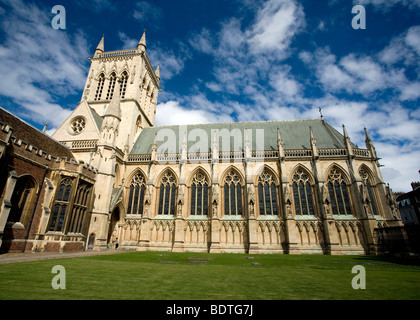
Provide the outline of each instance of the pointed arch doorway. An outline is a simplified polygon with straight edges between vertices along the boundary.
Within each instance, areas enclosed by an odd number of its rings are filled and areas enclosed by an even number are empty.
[[[110,219],[108,231],[107,242],[109,244],[114,244],[117,239],[118,235],[118,222],[120,219],[120,210],[118,206],[112,211],[112,213]]]

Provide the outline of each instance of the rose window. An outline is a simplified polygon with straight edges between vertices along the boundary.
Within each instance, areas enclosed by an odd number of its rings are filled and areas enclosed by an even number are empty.
[[[76,118],[71,124],[71,128],[74,134],[78,134],[82,132],[85,128],[86,123],[84,119],[82,118]]]

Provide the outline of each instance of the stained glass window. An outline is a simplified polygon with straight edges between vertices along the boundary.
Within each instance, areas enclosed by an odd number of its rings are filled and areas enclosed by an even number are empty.
[[[330,173],[328,179],[328,188],[331,201],[332,209],[334,215],[351,215],[352,213],[349,194],[348,192],[348,188],[341,174],[338,170],[334,169]]]
[[[293,177],[293,195],[296,215],[315,215],[313,201],[312,189],[308,175],[303,171],[299,169],[296,172]]]
[[[278,208],[276,186],[273,177],[267,170],[264,170],[262,174],[258,177],[258,197],[259,211],[260,215],[278,215]]]
[[[175,211],[176,184],[175,178],[169,170],[163,177],[161,181],[160,189],[159,193],[158,212],[159,215],[174,215]]]
[[[242,190],[241,181],[235,171],[231,170],[225,178],[224,183],[224,189],[225,215],[238,216],[242,215]]]

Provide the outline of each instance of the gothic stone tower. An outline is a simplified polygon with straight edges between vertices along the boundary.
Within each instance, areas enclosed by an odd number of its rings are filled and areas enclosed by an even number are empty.
[[[78,106],[54,134],[53,138],[68,146],[74,153],[75,157],[95,167],[98,171],[95,192],[94,206],[89,234],[95,235],[95,244],[105,247],[112,235],[108,231],[109,225],[118,220],[118,216],[112,218],[111,213],[119,214],[112,205],[116,203],[122,190],[116,181],[124,167],[124,159],[144,128],[153,127],[155,119],[160,77],[159,72],[159,65],[154,71],[146,53],[146,37],[144,32],[136,49],[105,52],[103,36],[95,51],[93,58],[90,58],[91,64],[81,101]]]

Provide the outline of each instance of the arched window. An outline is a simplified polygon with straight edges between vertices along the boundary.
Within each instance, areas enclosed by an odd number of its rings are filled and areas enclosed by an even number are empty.
[[[120,95],[121,98],[125,98],[126,89],[128,80],[128,76],[127,72],[124,72],[121,77]]]
[[[367,189],[367,193],[369,198],[369,205],[371,210],[374,215],[379,215],[378,209],[375,198],[374,193],[374,191],[371,185],[371,183],[368,175],[366,171],[362,168],[359,172],[361,178],[365,188]]]
[[[174,177],[169,170],[162,178],[160,187],[159,191],[158,212],[159,215],[174,215],[175,211],[176,187],[176,181]]]
[[[114,91],[116,83],[116,74],[114,73],[112,73],[110,77],[109,83],[108,90],[106,98],[106,100],[111,100],[113,96]]]
[[[64,220],[69,203],[70,193],[71,195],[72,181],[68,178],[64,178],[61,182],[59,187],[57,193],[50,221],[49,227],[49,231],[61,232],[63,229]]]
[[[11,204],[12,206],[8,218],[8,222],[20,222],[25,225],[28,222],[31,212],[30,212],[33,207],[31,201],[32,197],[36,192],[35,188],[35,184],[32,178],[28,177],[20,177],[17,182],[11,199]]]
[[[99,76],[98,84],[95,96],[95,101],[97,100],[101,100],[102,93],[105,80],[105,77],[103,73]]]
[[[191,208],[190,215],[208,215],[209,187],[208,189],[209,184],[204,173],[199,170],[194,176],[191,185],[191,205],[190,210]]]
[[[144,202],[145,192],[146,188],[145,179],[143,175],[139,173],[134,176],[131,182],[130,187],[129,195],[128,199],[127,212],[128,215],[132,214],[136,215],[137,214],[143,214]]]
[[[260,215],[278,215],[278,210],[277,195],[276,186],[272,175],[267,171],[265,169],[258,179],[258,191],[259,211]]]
[[[341,174],[337,169],[332,169],[328,177],[328,188],[331,201],[332,210],[334,215],[352,215],[349,193],[347,186]]]
[[[315,215],[314,210],[312,188],[308,177],[309,176],[300,169],[296,171],[293,177],[293,196],[295,205],[295,209],[296,215]]]
[[[73,207],[71,216],[69,226],[68,232],[78,233],[82,233],[82,229],[84,220],[87,212],[89,203],[88,202],[91,189],[91,185],[81,181],[77,189],[76,195],[74,199]]]
[[[242,216],[242,190],[241,181],[237,174],[234,170],[231,170],[226,176],[224,180],[224,214],[231,216]]]

